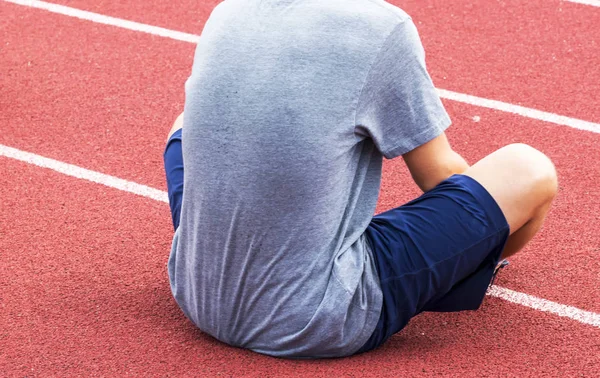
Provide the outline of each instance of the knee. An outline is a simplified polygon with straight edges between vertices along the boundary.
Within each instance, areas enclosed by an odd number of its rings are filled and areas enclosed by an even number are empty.
[[[537,193],[550,201],[555,197],[558,189],[558,181],[556,169],[550,158],[540,151],[526,144],[516,143],[504,147],[506,153],[510,156],[510,160],[513,164],[513,169],[519,174],[520,178],[529,182]]]

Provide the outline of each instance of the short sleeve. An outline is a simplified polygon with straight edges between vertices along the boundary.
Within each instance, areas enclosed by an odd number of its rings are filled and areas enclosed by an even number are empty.
[[[395,27],[388,37],[371,66],[359,97],[356,112],[355,130],[357,134],[371,138],[381,153],[388,159],[401,155],[439,136],[451,123],[426,68],[424,50],[416,28],[410,18]]]

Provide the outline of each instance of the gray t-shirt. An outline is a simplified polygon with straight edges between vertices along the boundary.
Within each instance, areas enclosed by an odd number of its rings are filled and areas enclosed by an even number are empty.
[[[217,6],[207,22],[198,43],[191,76],[187,82],[183,133],[184,187],[180,225],[174,237],[168,268],[174,297],[187,317],[205,332],[229,344],[276,356],[301,357],[328,357],[350,355],[359,349],[371,335],[381,314],[382,296],[378,276],[364,233],[374,213],[380,187],[382,157],[394,158],[440,135],[450,122],[426,70],[422,46],[413,22],[402,10],[378,0],[227,0]]]

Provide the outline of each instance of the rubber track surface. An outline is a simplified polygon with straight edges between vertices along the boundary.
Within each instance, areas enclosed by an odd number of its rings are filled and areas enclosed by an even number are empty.
[[[0,216],[0,349],[0,370],[10,376],[121,375],[163,375],[346,376],[456,375],[465,376],[591,376],[600,369],[600,329],[489,297],[481,310],[475,313],[422,315],[379,351],[347,359],[324,361],[284,361],[224,346],[196,330],[183,316],[171,298],[165,268],[171,235],[167,205],[0,157],[2,205]],[[183,105],[183,84],[191,67],[194,45],[0,2],[2,44],[0,87],[0,143],[151,186],[163,189],[162,152],[166,132]],[[445,89],[516,103],[596,122],[600,121],[598,102],[592,101],[600,90],[598,26],[600,10],[570,3],[499,1],[484,2],[415,0],[400,4],[415,18],[426,47],[429,67],[436,84]],[[600,174],[600,135],[449,101],[444,102],[455,124],[448,133],[454,147],[472,163],[506,143],[525,142],[547,153],[557,165],[561,190],[542,234],[500,274],[498,285],[590,311],[600,312],[600,191],[596,182]],[[198,34],[215,1],[177,1],[127,2],[74,0],[61,3],[109,15]],[[400,159],[386,162],[378,212],[402,203],[418,194]]]
[[[164,188],[162,157],[166,132],[175,116],[182,109],[183,85],[192,61],[193,45],[53,14],[8,4],[12,9],[7,38],[8,74],[0,78],[1,85],[9,91],[0,99],[5,120],[0,143],[158,188]],[[600,212],[600,192],[595,182],[600,175],[600,149],[595,147],[600,140],[600,134],[575,130],[504,113],[446,101],[447,108],[454,122],[449,132],[455,147],[472,163],[505,144],[516,142],[529,143],[550,155],[558,166],[561,192],[544,232],[535,240],[530,252],[515,258],[515,264],[504,274],[501,282],[511,288],[592,311],[600,311],[600,294],[599,259],[593,257],[600,245],[600,236],[597,232]],[[402,159],[386,162],[386,173],[378,211],[402,204],[418,194],[410,179],[395,172],[402,169]],[[584,287],[588,296],[582,296],[572,287]],[[562,230],[583,230],[576,235]],[[590,267],[581,273],[579,266]],[[472,121],[475,116],[480,117],[480,122]]]
[[[600,8],[558,0],[492,0],[488,1],[454,0],[392,0],[388,1],[402,8],[411,16],[417,25],[427,52],[429,70],[436,84],[442,88],[517,104],[595,122],[600,122],[600,108],[596,99],[600,89]],[[176,5],[167,0],[117,2],[108,0],[90,2],[86,0],[59,0],[54,2],[113,16],[196,34],[200,34],[203,25],[217,1],[178,0]]]
[[[600,329],[488,297],[481,311],[457,314],[425,314],[414,319],[408,327],[377,351],[345,359],[316,361],[293,361],[271,358],[224,345],[198,331],[183,315],[171,297],[165,267],[169,236],[166,207],[162,204],[1,157],[0,170],[12,174],[0,176],[0,185],[14,189],[3,194],[4,210],[0,214],[3,236],[0,240],[0,250],[9,251],[0,262],[0,287],[2,291],[0,371],[9,376],[300,376],[453,376],[470,377],[493,376],[574,376],[583,372],[597,372]]]

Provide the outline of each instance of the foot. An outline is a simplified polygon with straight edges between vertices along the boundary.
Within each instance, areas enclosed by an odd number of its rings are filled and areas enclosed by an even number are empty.
[[[491,281],[490,286],[494,284],[496,278],[499,271],[509,265],[509,261],[505,259],[502,259],[497,265],[494,271],[493,276]]]

